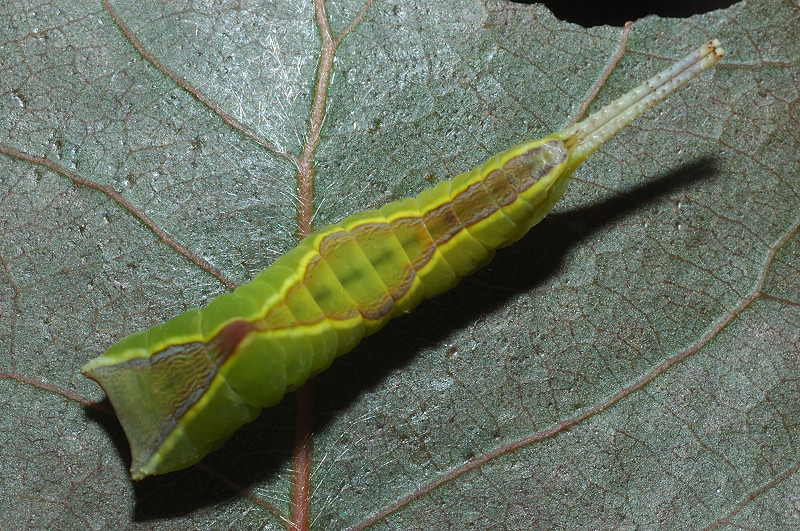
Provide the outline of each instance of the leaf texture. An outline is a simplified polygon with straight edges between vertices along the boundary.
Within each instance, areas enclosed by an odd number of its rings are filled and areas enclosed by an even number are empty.
[[[286,2],[11,2],[0,6],[0,512],[9,528],[284,528],[302,504],[312,529],[502,528],[772,528],[797,525],[800,418],[800,174],[798,121],[799,7],[787,1],[743,2],[725,10],[681,20],[647,17],[629,27],[585,29],[556,20],[544,7],[485,2],[328,1]],[[314,389],[271,409],[197,468],[133,485],[127,476],[128,447],[101,393],[77,369],[122,336],[149,327],[252,278],[310,228],[418,191],[475,165],[508,146],[561,129],[588,104],[590,112],[711,37],[719,37],[728,53],[722,62],[621,133],[585,162],[555,213],[483,271],[374,336],[315,380]],[[298,497],[292,441],[307,428],[311,443],[308,495]]]

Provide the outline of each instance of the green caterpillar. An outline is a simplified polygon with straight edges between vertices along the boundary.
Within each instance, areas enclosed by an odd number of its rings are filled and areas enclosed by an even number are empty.
[[[392,202],[379,209],[359,213],[311,234],[247,284],[213,299],[206,308],[187,311],[149,330],[128,336],[82,367],[83,374],[100,384],[110,399],[130,443],[132,454],[131,476],[134,480],[191,466],[227,440],[242,425],[255,419],[263,408],[277,403],[287,393],[330,365],[334,358],[353,349],[362,338],[379,330],[392,318],[408,313],[422,301],[452,288],[462,278],[488,262],[496,249],[514,243],[545,216],[562,195],[574,170],[597,148],[642,113],[719,60],[723,53],[718,40],[712,40],[670,67],[576,125],[541,139],[525,142],[497,154],[478,167],[421,192],[418,196]]]

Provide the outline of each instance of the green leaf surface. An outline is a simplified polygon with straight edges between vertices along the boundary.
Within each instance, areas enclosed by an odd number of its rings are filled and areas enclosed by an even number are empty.
[[[311,2],[33,2],[16,0],[0,8],[0,528],[286,529],[296,499],[316,529],[569,528],[788,528],[798,526],[800,450],[800,110],[800,9],[789,1],[748,2],[690,19],[645,18],[630,26],[586,29],[556,20],[544,7],[485,1],[328,0],[323,12]],[[594,110],[714,36],[728,53],[718,65],[629,127],[588,159],[553,214],[484,270],[366,341],[315,380],[314,386],[265,413],[197,467],[135,484],[128,479],[128,445],[99,387],[81,376],[78,367],[128,333],[145,329],[251,278],[294,244],[312,214],[315,227],[419,190],[473,166],[505,147],[561,129],[589,102]],[[311,474],[307,500],[292,488],[297,417],[311,424]]]

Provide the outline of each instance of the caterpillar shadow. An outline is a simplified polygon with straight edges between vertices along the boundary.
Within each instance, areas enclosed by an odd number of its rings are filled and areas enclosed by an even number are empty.
[[[559,270],[565,256],[595,233],[666,195],[712,178],[716,172],[713,158],[704,158],[656,177],[646,184],[609,198],[597,204],[548,217],[515,245],[499,251],[490,266],[465,279],[458,287],[435,299],[425,302],[411,314],[391,323],[379,333],[366,339],[352,352],[335,361],[329,369],[316,377],[313,383],[315,398],[314,431],[324,429],[336,416],[366,392],[379,386],[389,374],[406,366],[423,349],[440,343],[447,335],[506,303],[508,299],[542,284]],[[135,485],[137,503],[134,518],[141,521],[183,514],[239,496],[252,484],[270,481],[270,477],[283,478],[286,488],[275,508],[280,512],[288,506],[289,487],[286,477],[294,436],[296,395],[290,394],[277,406],[266,409],[256,421],[243,427],[220,449],[203,460],[202,464],[183,471],[145,479]],[[119,427],[97,417],[111,433],[125,457],[127,445]]]

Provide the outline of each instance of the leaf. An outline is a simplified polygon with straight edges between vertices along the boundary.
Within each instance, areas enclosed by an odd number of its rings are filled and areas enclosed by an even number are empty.
[[[797,522],[800,350],[798,99],[798,8],[775,1],[748,3],[687,20],[647,18],[633,24],[621,55],[622,28],[585,29],[557,21],[542,7],[493,2],[331,2],[318,18],[311,3],[189,5],[72,2],[4,5],[0,13],[0,504],[8,528],[196,527],[283,528],[291,515],[293,439],[306,435],[295,416],[312,425],[310,497],[294,494],[316,528],[551,527],[601,528],[738,526],[772,528]],[[593,97],[593,85],[613,65],[589,109],[596,108],[712,36],[720,38],[728,54],[720,64],[621,133],[588,160],[553,216],[454,291],[389,326],[317,378],[314,387],[269,410],[196,468],[132,485],[127,475],[127,444],[98,387],[79,376],[80,365],[129,332],[144,329],[247,280],[293,245],[313,213],[315,226],[414,192],[476,164],[511,144],[561,128]],[[348,31],[330,56],[325,55],[318,21],[328,20],[334,37]],[[314,100],[324,75],[328,56],[331,74],[326,97]]]

